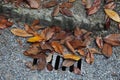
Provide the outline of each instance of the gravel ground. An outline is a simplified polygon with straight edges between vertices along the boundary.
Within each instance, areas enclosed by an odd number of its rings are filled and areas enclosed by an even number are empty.
[[[25,62],[30,61],[32,61],[32,59],[23,55],[23,52],[28,48],[29,44],[26,43],[26,38],[21,38],[13,35],[10,31],[10,29],[14,27],[19,27],[23,28],[23,23],[18,23],[20,24],[15,23],[11,28],[8,28],[0,31],[1,35],[0,36],[0,80],[120,80],[120,47],[114,47],[113,50],[113,54],[110,58],[106,59],[103,55],[95,55],[95,62],[91,65],[87,64],[83,58],[82,62],[81,71],[81,75],[75,75],[75,74],[68,71],[62,71],[60,70],[49,72],[45,70],[41,71],[37,71],[37,70],[32,71],[25,66]],[[74,14],[74,18],[62,17],[62,18],[59,16],[54,19],[51,19],[50,14],[51,9],[49,10],[40,10],[41,13],[37,13],[40,11],[38,10],[32,10],[20,8],[15,8],[8,6],[9,5],[2,7],[4,6],[0,5],[0,14],[1,12],[9,14],[9,18],[10,17],[17,21],[24,22],[29,22],[29,23],[33,20],[33,16],[35,18],[40,18],[42,22],[41,23],[47,25],[55,24],[58,25],[58,24],[64,27],[70,28],[77,24],[81,24],[80,28],[81,27],[85,28],[93,32],[95,36],[96,35],[100,35],[104,36],[109,34],[112,33],[120,33],[116,26],[117,26],[115,22],[112,22],[110,30],[107,31],[103,30],[104,13],[102,9],[100,9],[100,11],[94,15],[87,17],[86,16],[84,13],[85,12],[83,6],[79,5],[80,3],[81,2],[76,2],[74,5],[73,9],[72,9],[75,15]],[[23,44],[23,47],[21,47],[17,41],[17,39],[21,40]],[[119,10],[119,0],[118,3],[116,10],[119,12],[120,8]],[[91,45],[91,47],[96,47],[95,43],[93,42]],[[43,14],[46,13],[46,15]],[[30,13],[29,15],[27,14]],[[76,0],[78,1],[80,0]],[[57,19],[57,23],[56,21]],[[46,20],[46,24],[45,22]]]

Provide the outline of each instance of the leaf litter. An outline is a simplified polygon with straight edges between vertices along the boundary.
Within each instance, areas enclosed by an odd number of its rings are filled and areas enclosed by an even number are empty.
[[[103,54],[104,56],[110,58],[108,57],[112,56],[112,47],[115,46],[119,46],[120,44],[120,39],[119,41],[120,35],[120,34],[110,34],[104,37],[98,36],[95,38],[95,42],[100,50],[99,52],[96,48],[89,48],[89,46],[91,43],[91,36],[89,36],[93,33],[83,29],[78,28],[80,27],[75,27],[75,29],[71,32],[68,33],[65,29],[64,31],[60,26],[55,26],[44,28],[43,26],[39,25],[40,21],[38,20],[34,20],[32,24],[30,26],[27,24],[23,25],[25,29],[16,28],[12,28],[11,31],[15,36],[24,37],[30,37],[26,40],[31,44],[30,46],[24,53],[24,55],[33,58],[33,62],[27,62],[26,65],[29,68],[33,70],[41,70],[45,69],[45,67],[50,71],[52,71],[54,67],[49,63],[52,59],[52,56],[57,52],[59,56],[66,60],[62,63],[62,66],[69,67],[82,58],[86,58],[85,59],[88,64],[90,64],[94,63],[94,54],[97,53]],[[69,0],[65,2],[60,3],[55,0],[50,1],[46,1],[42,2],[41,0],[24,0],[16,0],[17,3],[14,4],[17,6],[21,6],[19,5],[23,2],[29,5],[30,9],[31,8],[37,9],[41,7],[46,8],[50,8],[54,7],[53,11],[51,14],[52,17],[56,17],[57,16],[61,13],[63,15],[70,17],[74,16],[73,15],[72,11],[70,10],[73,6],[73,3],[77,0]],[[114,9],[116,6],[115,2],[112,0],[107,0],[105,1],[104,10],[106,15],[105,18],[105,28],[109,30],[110,26],[111,19],[119,24],[120,20],[120,16],[119,15]],[[94,0],[92,4],[92,1],[90,0],[82,0],[82,4],[85,6],[88,16],[94,15],[94,14],[98,12],[101,6],[101,0]],[[8,21],[8,20],[6,17],[2,16],[0,16],[0,29],[3,29],[9,27],[13,25],[13,22]],[[80,69],[76,67],[74,67],[73,72],[76,74],[80,74]],[[10,2],[12,1],[7,0],[6,2]],[[67,53],[65,52],[65,48],[68,52]],[[40,30],[41,30],[41,32],[37,32]],[[14,0],[12,2],[13,4],[14,2]]]

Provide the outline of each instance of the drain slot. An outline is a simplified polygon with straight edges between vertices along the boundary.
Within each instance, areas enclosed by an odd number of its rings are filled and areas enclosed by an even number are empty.
[[[55,70],[57,70],[58,69],[60,60],[60,56],[57,56],[55,64]]]

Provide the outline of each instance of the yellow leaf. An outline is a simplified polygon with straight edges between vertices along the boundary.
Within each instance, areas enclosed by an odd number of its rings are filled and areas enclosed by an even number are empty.
[[[110,9],[104,9],[106,14],[112,19],[117,22],[120,22],[120,16],[118,15],[119,14],[114,11]]]
[[[40,42],[45,39],[41,36],[39,35],[32,37],[27,40],[29,42]]]
[[[81,57],[73,54],[65,54],[64,53],[63,58],[68,59],[70,59],[78,61]]]
[[[14,35],[22,37],[28,37],[33,36],[33,35],[26,32],[26,31],[19,28],[14,28],[12,29],[11,30],[11,31]]]

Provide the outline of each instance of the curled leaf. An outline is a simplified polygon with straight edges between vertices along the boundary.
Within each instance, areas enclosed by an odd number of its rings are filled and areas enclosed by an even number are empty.
[[[103,47],[103,41],[101,37],[96,37],[96,41],[97,45],[101,50]]]
[[[33,35],[26,32],[26,31],[19,28],[14,28],[12,29],[11,30],[11,31],[14,35],[22,37],[28,37],[33,36]]]
[[[71,52],[75,53],[75,51],[71,44],[70,45],[69,41],[65,41],[67,42],[65,43],[67,47]]]
[[[85,51],[82,49],[78,49],[78,51],[77,51],[80,55],[85,56]]]
[[[89,64],[92,64],[94,61],[94,55],[88,51],[86,58],[86,62]]]
[[[113,20],[117,22],[120,22],[120,17],[117,12],[114,11],[110,9],[104,9],[106,14]]]
[[[77,60],[81,59],[81,57],[73,54],[64,54],[63,57],[65,59],[69,59],[79,61]]]

